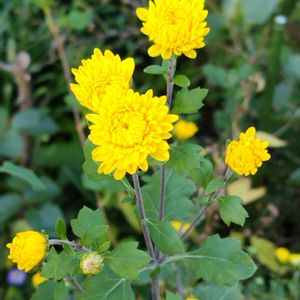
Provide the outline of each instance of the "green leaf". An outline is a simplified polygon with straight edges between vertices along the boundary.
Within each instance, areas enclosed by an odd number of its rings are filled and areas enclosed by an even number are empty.
[[[63,220],[62,219],[58,219],[56,223],[55,230],[60,239],[65,240],[67,239],[66,230],[66,226]]]
[[[64,300],[68,298],[68,290],[66,286],[64,281],[60,281],[62,282],[58,282],[54,290],[54,300]]]
[[[6,173],[17,177],[20,178],[30,184],[34,190],[41,190],[45,189],[45,185],[44,184],[35,174],[32,170],[19,166],[16,165],[10,162],[6,161],[0,168],[0,173]]]
[[[222,179],[213,179],[213,180],[209,182],[205,190],[206,193],[210,195],[211,194],[219,190],[224,184],[224,180]]]
[[[183,253],[184,251],[184,247],[182,242],[179,237],[177,232],[168,221],[159,221],[148,219],[147,218],[147,222],[150,233],[156,247],[162,252],[166,254],[170,254]]]
[[[38,288],[34,293],[30,299],[31,300],[56,300],[54,297],[55,290],[59,283],[58,282],[50,281],[46,281],[44,282],[38,286]]]
[[[234,285],[240,280],[246,279],[252,276],[256,269],[256,267],[254,263],[247,253],[243,252],[240,248],[240,242],[234,238],[220,238],[218,234],[207,238],[202,247],[189,253],[169,257],[165,262],[166,263],[174,261],[179,261],[187,263],[197,276],[202,278],[208,282],[214,282],[225,285]]]
[[[68,16],[68,26],[72,29],[80,31],[86,28],[89,24],[91,20],[91,19],[90,15],[86,12],[81,11],[76,9],[72,9]]]
[[[23,153],[23,142],[21,133],[17,130],[12,128],[7,129],[1,137],[0,135],[0,154],[6,157],[12,158],[21,157]]]
[[[165,219],[169,221],[174,220],[184,220],[190,216],[193,205],[189,199],[192,194],[196,191],[196,187],[192,181],[183,176],[171,172],[167,172],[166,177],[166,196]],[[142,192],[144,200],[144,204],[146,212],[147,217],[153,219],[158,219],[159,212],[161,172],[157,172],[149,178],[147,184],[142,187]]]
[[[58,127],[51,117],[46,113],[42,109],[31,108],[20,112],[15,115],[12,123],[12,127],[19,130],[24,133],[34,136],[40,136],[45,134],[47,135],[51,135],[57,132]]]
[[[110,268],[119,276],[128,280],[133,280],[137,278],[139,269],[144,267],[151,261],[151,257],[145,252],[137,249],[138,243],[136,242],[126,242],[117,246],[109,255],[105,260]]]
[[[174,84],[180,87],[186,87],[190,86],[190,82],[189,78],[183,75],[176,75],[174,79]]]
[[[144,69],[144,73],[155,75],[159,75],[163,74],[163,70],[161,66],[159,65],[151,65],[149,66]]]
[[[66,275],[73,274],[73,273],[79,266],[79,259],[75,256],[71,256],[69,255],[64,251],[59,254],[58,255],[53,247],[52,247],[47,257],[47,261],[43,264],[42,271],[42,276],[44,276],[48,278],[56,280],[60,280],[64,278]]]
[[[181,89],[177,94],[175,100],[174,106],[172,110],[173,113],[180,114],[188,114],[196,112],[204,105],[202,102],[207,95],[209,90],[205,89],[197,88],[193,89],[189,90],[186,88]]]
[[[22,208],[22,202],[23,202],[20,196],[16,194],[9,193],[1,196],[0,197],[0,224],[2,225],[7,221]]]
[[[78,298],[78,300],[135,300],[135,296],[132,289],[129,281],[127,281],[123,278],[121,278],[115,274],[106,267],[105,267],[103,271],[98,275],[88,278],[84,281],[83,286],[85,290]]]
[[[104,221],[104,217],[101,211],[98,209],[94,211],[89,208],[84,206],[79,212],[77,219],[71,220],[71,226],[74,234],[80,238],[82,243],[86,245],[90,245],[97,242],[100,242],[106,234],[108,227]]]
[[[174,294],[169,292],[168,290],[166,293],[166,300],[182,300],[183,298],[179,295],[174,295]]]
[[[197,287],[194,291],[193,289],[193,294],[198,297],[202,300],[243,300],[244,298],[238,286],[239,285],[228,286],[220,285],[212,283],[213,284],[201,284],[198,289]]]
[[[244,13],[245,21],[250,24],[262,24],[267,21],[267,20],[271,15],[275,9],[277,5],[277,0],[263,0],[265,1],[257,0],[242,0],[242,6]]]
[[[222,219],[227,226],[230,226],[231,222],[232,222],[241,226],[243,226],[245,222],[245,220],[248,216],[247,212],[242,205],[243,201],[240,197],[236,196],[222,196],[218,198],[218,199],[220,206],[220,215]]]
[[[192,144],[188,143],[183,143],[185,144],[177,145],[171,145],[170,152],[170,158],[168,162],[167,163],[167,167],[173,168],[176,172],[180,174],[184,174],[187,171],[192,170],[199,161],[201,157],[200,154],[203,148],[197,145]]]
[[[210,181],[213,179],[213,171],[214,171],[212,163],[211,164],[210,160],[201,157],[200,164],[200,166],[190,171],[190,175],[192,179],[196,182],[197,185],[205,189]]]

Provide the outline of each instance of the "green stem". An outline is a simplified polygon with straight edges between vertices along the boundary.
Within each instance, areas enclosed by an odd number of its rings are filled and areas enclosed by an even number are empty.
[[[170,60],[169,58],[168,65],[168,72],[166,80],[167,84],[167,102],[169,109],[171,108],[171,104],[172,100],[174,83],[173,80],[175,72],[176,66],[176,58],[173,54]],[[166,188],[166,166],[164,163],[162,167],[161,180],[160,200],[159,215],[159,220],[163,220],[164,218],[165,208]]]
[[[261,102],[260,109],[259,114],[260,112],[261,128],[265,130],[271,129],[272,121],[271,123],[272,117],[272,105],[274,94],[275,85],[278,78],[279,71],[280,67],[280,57],[283,40],[285,26],[287,22],[287,18],[283,15],[277,15],[274,20],[273,33],[271,47],[269,55],[269,59],[267,75],[267,83],[266,87],[265,94]]]
[[[49,246],[54,245],[59,245],[61,246],[65,244],[66,245],[68,245],[72,247],[76,250],[84,252],[91,252],[92,250],[78,243],[67,240],[54,239],[50,239],[48,242],[48,244]]]

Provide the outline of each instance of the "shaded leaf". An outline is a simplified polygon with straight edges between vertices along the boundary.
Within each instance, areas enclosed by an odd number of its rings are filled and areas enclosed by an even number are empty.
[[[88,207],[84,206],[79,212],[77,219],[71,220],[71,226],[74,234],[80,238],[82,243],[88,245],[101,241],[101,240],[106,234],[108,227],[105,223],[104,218],[102,212],[98,209],[94,211]]]
[[[190,86],[190,82],[189,78],[184,75],[176,75],[174,78],[174,84],[180,87],[186,87]]]
[[[169,222],[165,221],[160,221],[147,219],[147,222],[151,237],[153,239],[154,243],[160,251],[166,254],[170,254],[183,253],[184,251],[184,247],[182,241],[181,241],[177,232]]]
[[[163,68],[159,65],[151,65],[149,66],[144,69],[144,73],[155,75],[158,75],[163,74]]]
[[[15,176],[25,181],[31,185],[34,190],[41,190],[45,189],[45,186],[42,180],[37,177],[35,173],[31,170],[27,168],[22,167],[6,161],[0,168],[0,173],[5,173],[10,175]]]
[[[139,269],[143,268],[150,262],[151,258],[145,251],[139,250],[137,249],[138,243],[136,242],[126,242],[117,246],[109,255],[105,260],[110,268],[117,274],[121,277],[129,280],[133,280],[137,278]]]
[[[247,212],[242,205],[243,201],[240,197],[236,196],[222,196],[218,198],[218,199],[220,206],[220,215],[225,224],[228,226],[232,223],[239,224],[237,225],[243,226],[245,222],[245,220],[248,216]]]

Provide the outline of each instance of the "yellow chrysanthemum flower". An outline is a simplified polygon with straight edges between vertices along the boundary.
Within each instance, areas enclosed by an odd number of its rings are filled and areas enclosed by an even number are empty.
[[[6,247],[10,249],[10,253],[8,257],[12,261],[17,264],[18,269],[23,270],[27,272],[31,270],[35,267],[45,258],[47,251],[48,246],[47,245],[47,238],[44,234],[34,231],[25,231],[23,232],[19,232],[13,239],[12,243],[8,243]]]
[[[291,264],[296,267],[300,266],[300,254],[298,253],[294,253],[290,254],[290,255],[288,259],[290,263]]]
[[[112,86],[116,89],[119,89],[120,93],[125,92],[128,90],[133,73],[135,64],[133,58],[128,58],[122,61],[118,55],[114,55],[110,50],[105,50],[103,55],[100,49],[96,48],[91,58],[86,60],[82,60],[82,65],[77,69],[73,68],[72,71],[75,77],[77,84],[73,83],[70,84],[70,88],[81,105],[94,112],[98,112],[103,97],[106,93],[107,89]]]
[[[154,43],[148,50],[148,54],[152,57],[155,57],[161,55],[163,59],[169,59],[174,54],[178,56],[182,54],[192,59],[196,58],[197,54],[195,50],[205,46],[204,37],[210,32],[206,22],[204,21],[209,11],[204,10],[204,0],[154,0],[149,2],[149,8],[138,8],[136,11],[138,17],[143,23],[143,27],[141,28],[141,32],[148,36],[150,41]]]
[[[174,127],[176,137],[180,140],[185,140],[190,138],[195,135],[195,134],[198,130],[198,128],[196,124],[192,122],[184,121],[186,120],[182,120],[178,122],[177,122]]]
[[[172,222],[171,220],[171,224],[176,231],[179,232],[179,231],[183,232],[185,231],[189,228],[190,224],[188,223],[183,223],[177,220],[173,220]]]
[[[266,148],[268,147],[268,142],[262,140],[258,138],[255,138],[256,129],[254,127],[250,127],[245,133],[241,133],[238,141],[235,140],[230,142],[227,148],[225,161],[228,166],[235,172],[240,175],[253,175],[257,172],[257,168],[261,166],[263,161],[267,161],[271,157]]]
[[[126,173],[133,174],[140,168],[145,172],[148,168],[148,164],[147,159],[148,155],[160,161],[167,161],[169,158],[169,145],[165,140],[171,137],[170,131],[173,129],[172,123],[178,119],[177,115],[168,114],[168,108],[166,104],[166,96],[158,97],[153,97],[153,93],[150,89],[144,94],[140,94],[130,89],[122,99],[118,99],[118,92],[111,88],[104,98],[98,114],[93,114],[87,115],[87,119],[94,124],[89,127],[91,131],[89,138],[93,144],[97,146],[92,153],[93,160],[101,163],[98,169],[99,173],[109,174],[113,172],[116,180],[122,179]]]
[[[42,276],[40,272],[38,272],[34,274],[32,278],[32,285],[36,288],[42,283],[48,280],[48,278],[47,278],[43,276]]]
[[[275,254],[277,258],[280,263],[284,264],[288,262],[291,254],[289,250],[288,249],[283,247],[280,247],[276,249]]]

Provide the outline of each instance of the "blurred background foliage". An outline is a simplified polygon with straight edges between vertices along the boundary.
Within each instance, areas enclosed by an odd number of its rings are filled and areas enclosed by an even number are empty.
[[[5,166],[0,167],[0,299],[27,299],[32,292],[29,275],[20,283],[13,267],[7,262],[5,245],[14,232],[28,228],[43,229],[53,237],[56,218],[61,218],[67,221],[74,217],[83,205],[104,209],[111,225],[112,242],[138,235],[140,230],[132,204],[132,196],[122,185],[111,180],[95,181],[82,174],[84,154],[78,133],[82,137],[79,124],[86,130],[86,122],[78,117],[83,110],[68,91],[68,83],[73,80],[70,71],[70,67],[77,67],[82,59],[90,56],[94,48],[110,49],[124,58],[130,56],[135,58],[136,66],[133,85],[141,92],[152,87],[158,95],[164,94],[165,83],[156,76],[144,74],[142,69],[156,61],[147,56],[148,41],[139,31],[140,25],[135,13],[135,8],[147,3],[141,0],[71,0],[67,1],[49,0],[0,0],[0,163],[8,161],[16,165],[26,167],[34,171],[38,178],[20,178],[6,174]],[[190,243],[200,244],[208,234],[218,231],[225,235],[230,234],[239,238],[251,255],[255,257],[259,267],[254,277],[245,284],[246,299],[300,299],[299,265],[282,264],[275,256],[276,247],[283,246],[294,252],[300,252],[299,234],[300,230],[300,145],[299,141],[300,109],[300,2],[295,0],[207,0],[206,6],[209,11],[208,23],[211,31],[206,40],[207,46],[199,51],[196,61],[180,57],[178,64],[178,73],[188,75],[193,86],[199,85],[210,90],[203,109],[188,118],[198,124],[199,130],[193,141],[204,147],[208,157],[215,168],[215,175],[220,177],[225,168],[223,160],[226,141],[251,125],[255,125],[263,136],[270,141],[272,159],[253,177],[239,179],[228,187],[228,194],[241,194],[247,206],[250,216],[244,228],[233,227],[230,232],[220,220],[217,208],[210,209],[206,220],[193,234]],[[42,184],[43,188],[37,188],[36,183]]]

